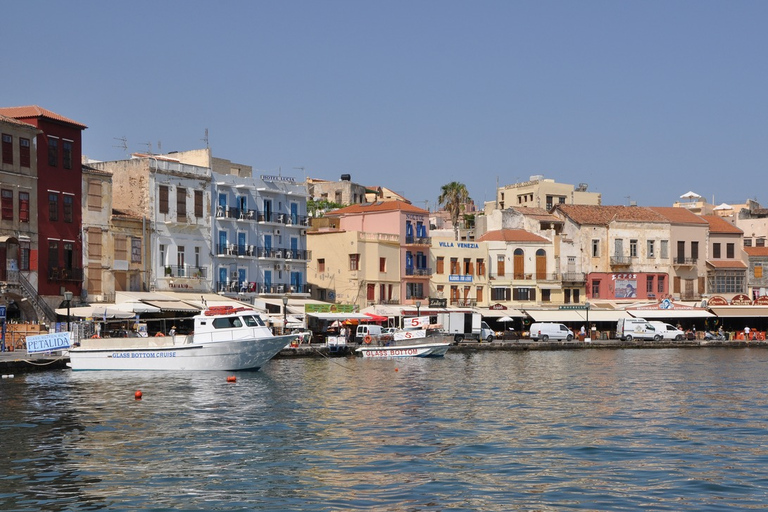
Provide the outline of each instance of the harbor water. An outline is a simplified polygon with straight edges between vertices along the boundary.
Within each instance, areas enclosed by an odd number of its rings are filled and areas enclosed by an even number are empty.
[[[45,371],[0,380],[0,511],[78,510],[366,510],[407,511],[690,510],[765,509],[768,505],[768,349],[669,349],[451,353],[439,359],[366,360],[359,358],[273,360],[258,372],[237,373],[237,382],[227,382],[228,373],[100,372]]]

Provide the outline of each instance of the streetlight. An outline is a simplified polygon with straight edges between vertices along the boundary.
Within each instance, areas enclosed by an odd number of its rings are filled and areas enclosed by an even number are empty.
[[[73,292],[69,291],[65,291],[64,293],[64,297],[67,303],[67,331],[70,331],[70,307],[71,301],[73,297]]]
[[[591,327],[589,321],[589,315],[590,303],[587,301],[585,302],[586,314],[587,332],[585,341],[589,340],[590,342],[591,340]]]
[[[421,301],[416,301],[415,303],[417,310],[417,318],[420,314],[420,311]]]
[[[284,335],[287,329],[287,311],[288,297],[284,295],[282,298],[283,308],[283,333]]]

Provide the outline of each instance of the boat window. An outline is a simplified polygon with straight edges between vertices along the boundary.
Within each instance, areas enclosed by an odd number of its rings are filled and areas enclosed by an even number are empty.
[[[217,329],[242,327],[242,320],[238,317],[225,317],[221,318],[215,318],[213,321],[213,327]]]
[[[243,316],[243,320],[244,320],[246,325],[250,327],[259,326],[264,326],[264,323],[259,316]]]

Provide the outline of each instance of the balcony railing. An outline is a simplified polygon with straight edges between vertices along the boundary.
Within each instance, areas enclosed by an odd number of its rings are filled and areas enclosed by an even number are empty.
[[[52,281],[83,282],[83,269],[74,267],[49,267],[48,272],[48,279]]]
[[[631,262],[631,258],[626,256],[610,256],[610,266],[630,266]]]
[[[268,284],[257,282],[246,281],[240,282],[235,279],[224,281],[217,281],[215,287],[218,292],[241,293],[272,294],[299,293],[310,293],[310,285],[306,284],[295,285],[285,284]]]
[[[477,299],[463,299],[453,298],[449,301],[451,305],[461,307],[477,307]]]
[[[182,266],[167,266],[161,267],[158,275],[166,277],[182,277],[203,279],[207,277],[207,267],[199,267],[188,265],[184,265]]]
[[[676,257],[673,261],[673,265],[676,266],[696,266],[697,264],[698,259],[694,258]]]
[[[259,258],[269,258],[295,260],[307,260],[309,257],[309,251],[297,249],[296,250],[290,249],[280,249],[257,247],[254,251],[255,256]]]
[[[432,269],[427,267],[416,268],[412,267],[406,267],[405,272],[406,276],[410,276],[427,277],[432,275]]]
[[[431,237],[425,237],[405,236],[405,244],[410,245],[431,245]]]

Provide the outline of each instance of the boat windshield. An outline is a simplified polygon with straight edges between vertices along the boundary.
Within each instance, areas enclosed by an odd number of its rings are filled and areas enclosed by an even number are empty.
[[[259,326],[263,326],[265,325],[262,319],[258,316],[243,316],[243,320],[244,320],[246,325],[250,327]]]
[[[222,317],[218,318],[215,318],[212,323],[214,328],[218,329],[229,328],[238,328],[243,326],[242,320],[238,317]]]

